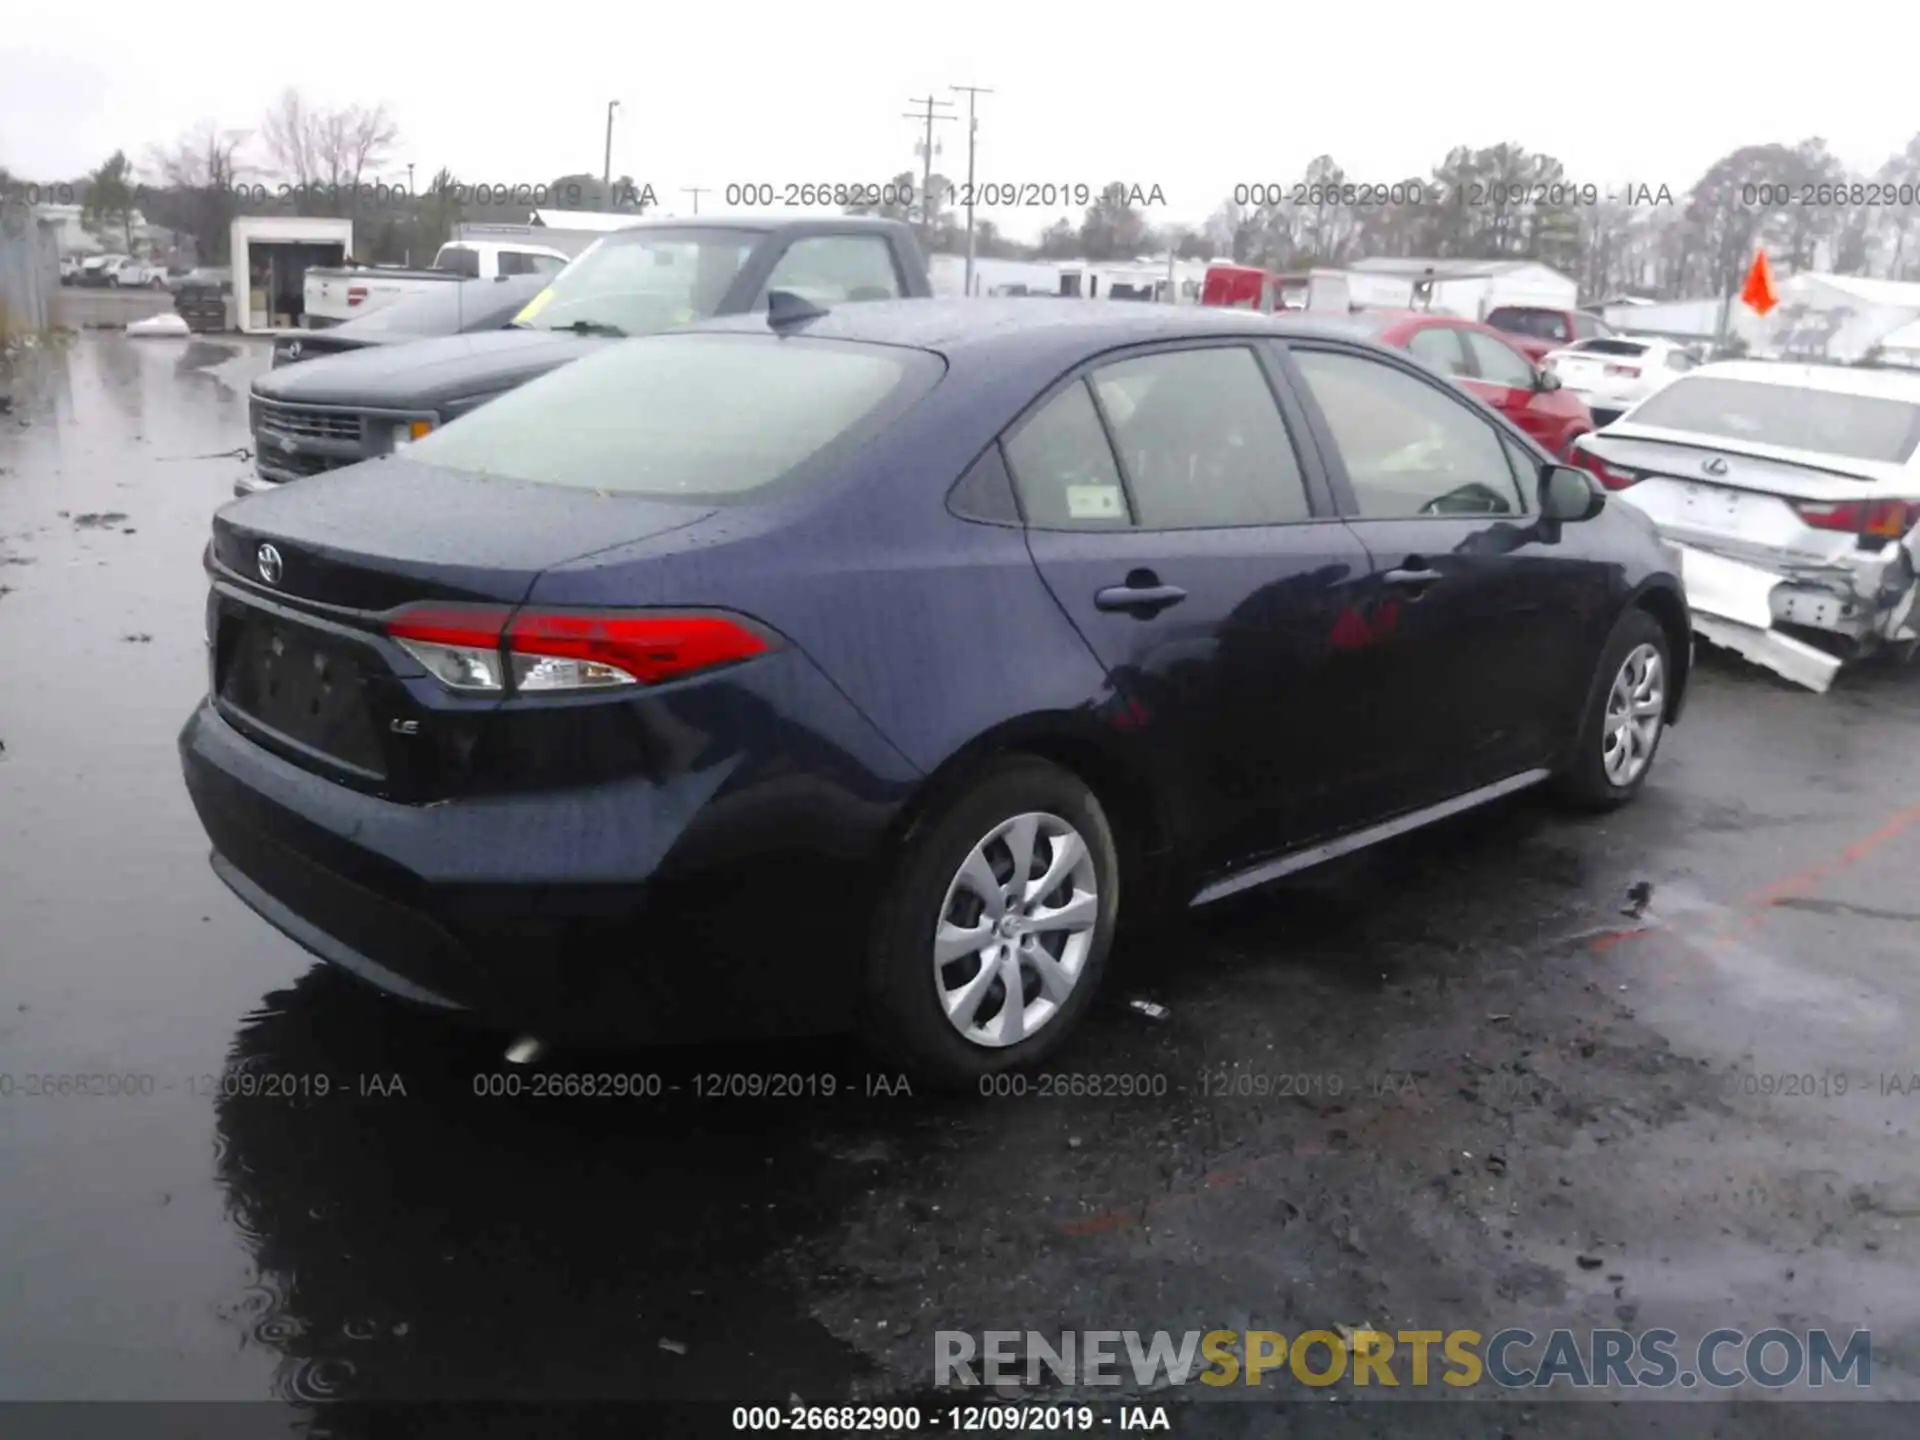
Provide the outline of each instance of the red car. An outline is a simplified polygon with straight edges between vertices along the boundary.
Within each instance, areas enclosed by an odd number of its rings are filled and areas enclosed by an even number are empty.
[[[1380,344],[1403,350],[1476,395],[1533,437],[1556,458],[1568,460],[1574,439],[1596,428],[1585,403],[1562,388],[1560,378],[1530,361],[1506,334],[1488,325],[1454,317],[1419,312],[1379,310],[1332,318],[1331,323],[1349,327]]]

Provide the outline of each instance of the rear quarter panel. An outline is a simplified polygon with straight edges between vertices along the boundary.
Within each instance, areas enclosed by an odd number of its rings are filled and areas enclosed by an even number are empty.
[[[1020,405],[986,397],[961,407],[924,402],[860,454],[847,471],[787,500],[732,506],[674,536],[617,547],[546,572],[529,598],[543,604],[717,605],[749,613],[799,646],[918,771],[931,772],[986,730],[1036,712],[1090,715],[1108,696],[1107,675],[1042,584],[1020,528],[962,520],[946,510],[946,492]]]

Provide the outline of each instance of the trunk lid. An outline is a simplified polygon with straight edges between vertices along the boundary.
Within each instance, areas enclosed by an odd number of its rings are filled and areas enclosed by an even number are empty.
[[[708,512],[702,507],[487,478],[431,467],[394,455],[352,466],[308,483],[277,488],[228,504],[214,516],[214,559],[236,576],[284,599],[371,614],[424,598],[519,603],[542,570],[603,548],[641,539],[691,523]],[[260,574],[258,547],[272,543],[282,558],[279,578],[266,584]]]
[[[1795,501],[1830,502],[1900,496],[1901,487],[1881,483],[1890,475],[1901,474],[1901,467],[1737,442],[1724,446],[1717,439],[1636,426],[1627,418],[1586,439],[1581,446],[1609,465],[1644,476],[1616,497],[1647,514],[1667,537],[1721,553],[1782,567],[1835,565],[1857,550],[1854,535],[1809,527],[1794,506]]]
[[[222,715],[256,741],[289,761],[341,783],[414,804],[452,797],[465,789],[499,697],[448,692],[384,632],[387,615],[415,602],[477,603],[515,609],[545,569],[617,545],[665,534],[711,515],[711,508],[482,478],[395,459],[376,461],[234,502],[215,514],[209,558],[213,581],[207,620],[211,692]]]

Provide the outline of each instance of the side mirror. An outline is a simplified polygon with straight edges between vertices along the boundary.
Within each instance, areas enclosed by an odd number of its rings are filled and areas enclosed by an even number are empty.
[[[1561,389],[1563,383],[1558,374],[1552,370],[1543,367],[1536,370],[1535,385],[1536,390],[1542,393],[1549,393]]]
[[[1606,502],[1606,493],[1586,470],[1572,466],[1550,463],[1541,467],[1539,486],[1539,508],[1543,519],[1566,523],[1589,521],[1600,513]]]

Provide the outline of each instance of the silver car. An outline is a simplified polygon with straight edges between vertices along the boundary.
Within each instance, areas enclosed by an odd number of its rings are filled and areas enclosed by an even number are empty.
[[[1888,647],[1910,659],[1920,639],[1915,597],[1920,596],[1920,372],[1730,360],[1685,373],[1631,408],[1605,430],[1579,438],[1573,458],[1654,521],[1664,539],[1679,548],[1697,635],[1822,692],[1846,661]]]

